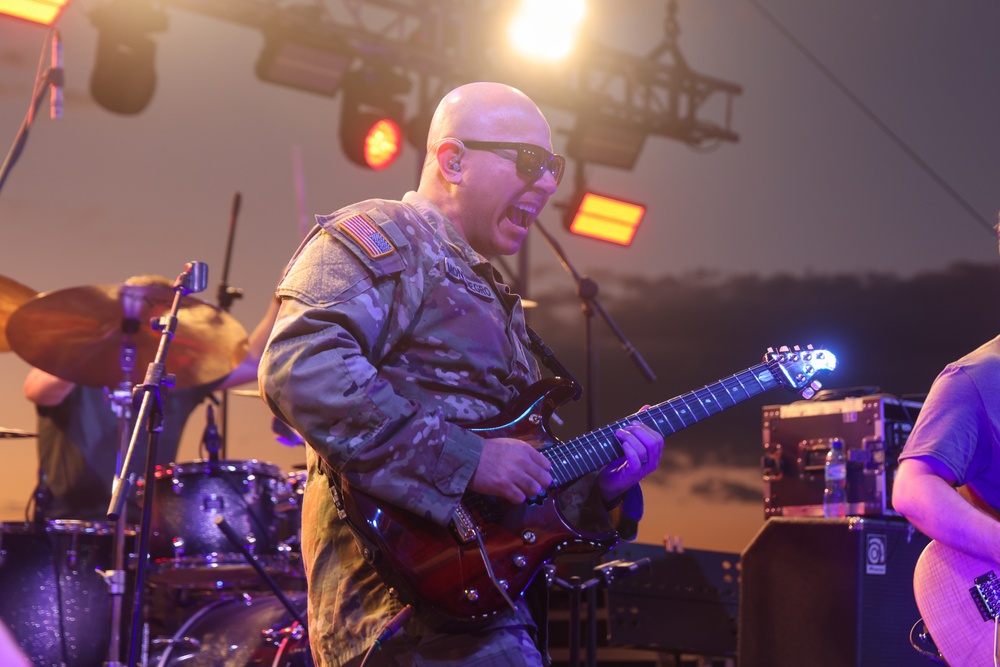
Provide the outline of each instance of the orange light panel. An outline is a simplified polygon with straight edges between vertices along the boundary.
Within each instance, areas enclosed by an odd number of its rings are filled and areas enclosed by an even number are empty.
[[[8,15],[45,25],[52,25],[70,0],[0,0],[0,15]]]
[[[372,169],[379,170],[387,167],[394,162],[401,149],[402,134],[399,125],[390,119],[380,119],[371,126],[365,138],[364,151],[364,160]]]
[[[573,233],[626,246],[630,244],[645,212],[644,206],[586,192],[568,229]]]

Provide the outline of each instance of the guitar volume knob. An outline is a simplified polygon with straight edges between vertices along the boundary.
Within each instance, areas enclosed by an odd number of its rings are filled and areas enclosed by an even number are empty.
[[[537,539],[537,535],[533,531],[527,530],[522,535],[523,539],[526,544],[534,544]]]
[[[518,554],[513,557],[513,563],[516,568],[522,568],[526,567],[527,563],[527,559],[522,554]]]
[[[471,602],[475,602],[479,600],[479,594],[477,589],[465,589],[464,594],[466,599]]]

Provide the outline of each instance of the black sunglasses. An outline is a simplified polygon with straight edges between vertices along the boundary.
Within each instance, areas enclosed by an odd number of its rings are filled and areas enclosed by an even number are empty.
[[[489,150],[508,149],[517,151],[516,164],[517,172],[536,180],[542,177],[546,169],[552,174],[557,184],[561,181],[565,166],[565,159],[562,155],[553,154],[539,146],[527,143],[460,140],[466,148],[477,150]]]

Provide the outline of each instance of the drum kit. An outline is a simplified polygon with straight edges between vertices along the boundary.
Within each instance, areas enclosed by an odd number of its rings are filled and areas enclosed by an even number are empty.
[[[301,667],[312,664],[304,624],[305,586],[298,549],[298,526],[304,477],[301,471],[284,474],[277,466],[255,460],[220,459],[214,454],[206,459],[157,466],[152,480],[138,483],[144,518],[138,525],[125,523],[125,513],[108,523],[53,519],[36,510],[34,519],[0,526],[0,617],[34,665],[117,666],[126,648],[145,665],[270,665],[274,667]],[[137,377],[165,356],[166,387],[195,387],[219,380],[236,368],[247,352],[247,334],[241,325],[223,310],[192,297],[176,298],[178,285],[88,285],[39,294],[13,280],[0,275],[0,352],[11,350],[34,367],[74,384],[102,388],[119,424],[133,421]],[[176,325],[165,352],[157,322],[164,323],[172,307]],[[119,428],[119,459],[127,468],[128,428]],[[0,438],[35,438],[34,432],[0,428]],[[139,557],[143,542],[147,553]]]

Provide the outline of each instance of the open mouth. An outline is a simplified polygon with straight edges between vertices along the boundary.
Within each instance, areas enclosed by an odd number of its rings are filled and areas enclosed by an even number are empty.
[[[520,205],[510,205],[505,212],[505,216],[515,225],[523,229],[527,229],[535,217],[536,213],[534,208]]]

